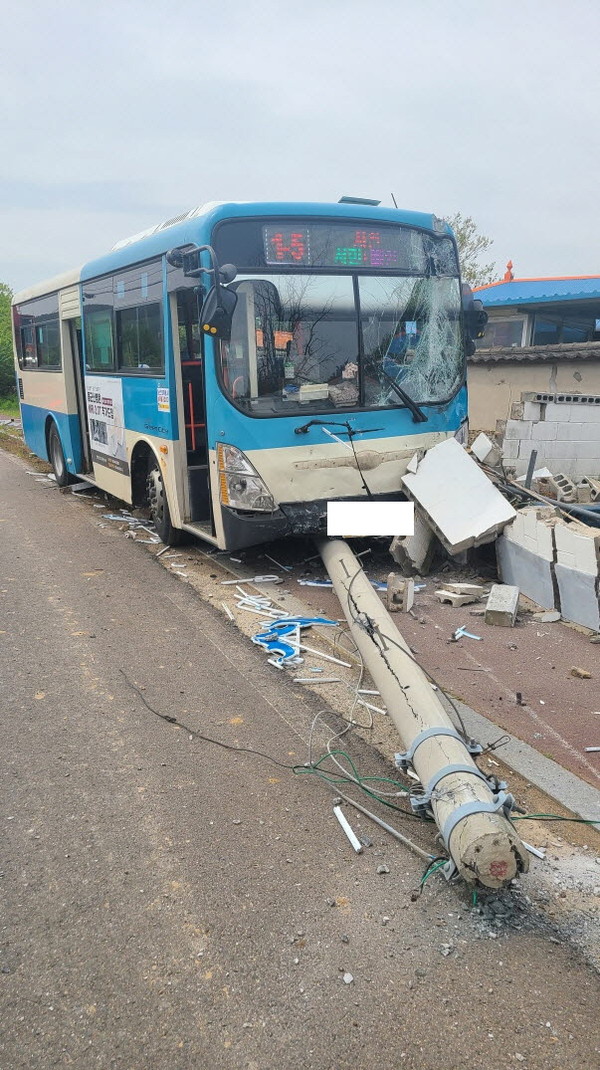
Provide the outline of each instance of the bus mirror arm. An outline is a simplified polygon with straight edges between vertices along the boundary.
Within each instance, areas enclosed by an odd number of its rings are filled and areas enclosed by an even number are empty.
[[[198,277],[205,272],[213,277],[213,285],[203,303],[201,311],[201,325],[204,332],[211,335],[225,334],[237,303],[237,296],[235,292],[227,289],[226,285],[234,280],[237,274],[237,268],[232,264],[226,264],[220,267],[214,249],[209,245],[198,245],[191,243],[184,246],[176,247],[168,251],[166,255],[167,262],[172,266],[183,269],[184,275],[191,277]],[[200,264],[200,253],[205,251],[209,254],[212,266],[208,268]]]

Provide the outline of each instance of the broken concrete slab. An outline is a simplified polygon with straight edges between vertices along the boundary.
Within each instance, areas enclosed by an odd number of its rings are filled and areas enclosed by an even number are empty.
[[[445,589],[456,594],[463,595],[469,594],[479,598],[485,594],[489,593],[489,589],[480,584],[473,584],[466,582],[446,582],[444,586]]]
[[[570,621],[581,625],[595,631],[600,631],[600,617],[599,582],[598,575],[594,576],[557,562],[554,567],[557,581],[562,616]]]
[[[506,627],[514,627],[518,609],[519,599],[519,587],[514,585],[494,584],[491,589],[485,611],[485,623],[490,625]]]
[[[506,525],[515,518],[516,512],[463,447],[454,439],[447,439],[428,450],[418,465],[417,472],[405,474],[402,481],[404,489],[410,498],[416,502],[426,516],[427,522],[450,554],[455,555],[468,548],[493,541]]]
[[[561,615],[559,611],[553,610],[546,611],[532,614],[531,620],[540,623],[553,623],[561,620]]]
[[[553,560],[545,557],[513,540],[509,540],[506,535],[501,535],[496,542],[496,548],[499,576],[505,583],[518,586],[523,594],[545,609],[557,609],[558,595],[555,585]]]
[[[557,562],[597,577],[600,570],[600,529],[591,527],[576,521],[571,522],[563,521],[556,524],[554,528]]]
[[[502,534],[507,540],[517,543],[533,553],[550,562],[554,560],[555,553],[553,535],[553,528],[560,518],[560,513],[552,506],[547,507],[531,506],[520,510],[517,514],[513,523],[505,528]]]
[[[477,601],[480,595],[462,594],[443,589],[435,590],[435,594],[441,603],[450,603],[454,608],[467,604],[471,604]]]
[[[389,551],[392,557],[406,575],[426,575],[431,564],[436,544],[434,533],[420,510],[415,507],[414,516],[414,536],[394,537],[390,545]]]

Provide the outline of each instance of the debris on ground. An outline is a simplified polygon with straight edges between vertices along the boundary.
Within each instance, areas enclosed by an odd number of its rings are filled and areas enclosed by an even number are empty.
[[[501,584],[493,584],[486,604],[484,620],[486,624],[495,626],[514,627],[519,605],[519,587]]]
[[[448,553],[455,555],[471,547],[493,542],[499,533],[517,515],[514,509],[476,462],[454,438],[447,439],[428,450],[419,462],[415,473],[407,472],[402,479],[402,486],[409,498],[417,503]]]

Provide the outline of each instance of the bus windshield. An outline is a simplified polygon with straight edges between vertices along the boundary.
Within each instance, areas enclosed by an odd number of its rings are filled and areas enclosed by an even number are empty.
[[[304,274],[288,273],[240,274],[232,285],[238,297],[228,340],[221,343],[221,377],[224,389],[237,406],[256,416],[292,414],[301,411],[327,412],[341,408],[384,408],[404,405],[395,383],[418,405],[448,401],[461,385],[464,373],[464,355],[460,323],[461,297],[458,276],[453,274]]]

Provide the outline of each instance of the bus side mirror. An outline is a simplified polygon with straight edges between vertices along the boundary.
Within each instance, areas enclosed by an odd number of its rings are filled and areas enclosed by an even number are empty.
[[[223,286],[215,287],[213,286],[206,297],[201,310],[200,322],[203,333],[214,336],[224,336],[229,330],[231,321],[237,302],[237,294]]]
[[[488,320],[488,315],[484,308],[481,300],[474,298],[471,289],[467,284],[463,284],[462,289],[462,302],[465,319],[466,332],[470,343],[468,355],[472,355],[475,350],[474,340],[483,338]]]
[[[484,335],[486,326],[489,318],[487,312],[484,310],[482,302],[478,300],[473,300],[471,309],[469,309],[467,321],[469,333],[473,339],[481,339]]]

